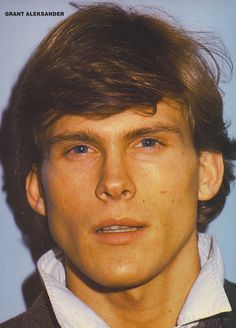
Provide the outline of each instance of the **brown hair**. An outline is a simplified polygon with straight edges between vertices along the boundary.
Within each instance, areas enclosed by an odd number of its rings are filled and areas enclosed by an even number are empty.
[[[82,8],[58,25],[41,43],[30,60],[23,78],[14,107],[12,116],[16,143],[16,172],[23,184],[26,176],[34,163],[40,165],[42,153],[39,141],[48,125],[68,112],[94,117],[105,117],[122,111],[130,107],[141,106],[152,108],[154,113],[157,103],[164,98],[171,98],[184,105],[187,112],[193,136],[194,145],[197,151],[205,150],[222,153],[225,167],[223,182],[217,195],[209,201],[199,202],[198,223],[205,223],[211,220],[221,212],[230,189],[230,183],[234,178],[231,161],[236,158],[236,142],[229,139],[223,117],[223,106],[221,93],[219,89],[220,71],[219,62],[224,61],[231,70],[231,62],[225,50],[210,49],[200,38],[198,34],[189,33],[179,26],[161,18],[139,13],[133,10],[125,10],[116,5],[106,4],[98,4]]]

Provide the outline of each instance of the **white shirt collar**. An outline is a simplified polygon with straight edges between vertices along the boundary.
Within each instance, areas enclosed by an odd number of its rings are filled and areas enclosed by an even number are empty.
[[[198,242],[201,265],[201,271],[191,290],[181,311],[179,316],[176,328],[184,327],[189,328],[195,326],[198,320],[212,316],[220,313],[227,312],[232,310],[223,287],[224,279],[224,273],[222,257],[218,246],[214,237],[206,234],[199,234]],[[48,293],[54,312],[59,323],[62,328],[108,328],[107,324],[91,309],[70,291],[66,288],[65,279],[65,271],[62,262],[62,258],[57,254],[50,250],[39,259],[38,264],[38,268]]]
[[[58,322],[62,328],[106,328],[108,327],[102,319],[91,309],[77,297],[66,287],[65,272],[62,262],[62,258],[57,258],[61,255],[60,253],[56,254],[51,250],[50,250],[39,259],[38,264],[37,262],[39,271],[44,283],[47,290],[48,295]]]
[[[223,286],[224,282],[224,268],[221,253],[216,241],[215,237],[207,234],[202,234],[198,233],[198,243],[201,266],[201,270],[199,275],[192,287],[180,313],[177,323],[177,327],[194,327],[194,326],[198,320],[210,317],[217,314],[232,311],[230,304],[227,297]],[[194,323],[190,325],[191,322],[196,322]]]

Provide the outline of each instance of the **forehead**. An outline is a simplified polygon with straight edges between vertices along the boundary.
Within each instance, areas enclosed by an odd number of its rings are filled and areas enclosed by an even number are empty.
[[[62,134],[75,133],[81,130],[87,130],[95,132],[99,134],[103,134],[104,136],[115,137],[122,134],[122,133],[131,129],[152,128],[158,124],[180,129],[180,133],[186,134],[190,136],[190,129],[185,110],[177,103],[171,100],[165,100],[158,103],[155,114],[147,114],[144,108],[130,108],[120,113],[112,115],[108,117],[100,119],[93,119],[78,115],[65,115],[53,124],[49,129],[47,137],[54,137],[55,135]]]

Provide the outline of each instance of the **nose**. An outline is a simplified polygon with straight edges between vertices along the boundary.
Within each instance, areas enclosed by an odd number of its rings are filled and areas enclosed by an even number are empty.
[[[103,164],[101,170],[100,178],[96,188],[95,193],[97,198],[103,201],[116,200],[127,200],[132,199],[136,192],[136,188],[134,183],[128,173],[127,166],[125,160],[122,160],[122,155],[118,158],[117,156],[112,158],[106,159]]]

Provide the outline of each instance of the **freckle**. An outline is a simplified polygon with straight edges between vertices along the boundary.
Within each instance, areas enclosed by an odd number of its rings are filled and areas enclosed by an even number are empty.
[[[145,203],[145,200],[143,198],[142,202]]]
[[[161,190],[161,194],[166,194],[166,190]]]
[[[175,202],[174,198],[173,200],[172,198],[172,204],[176,203]]]

